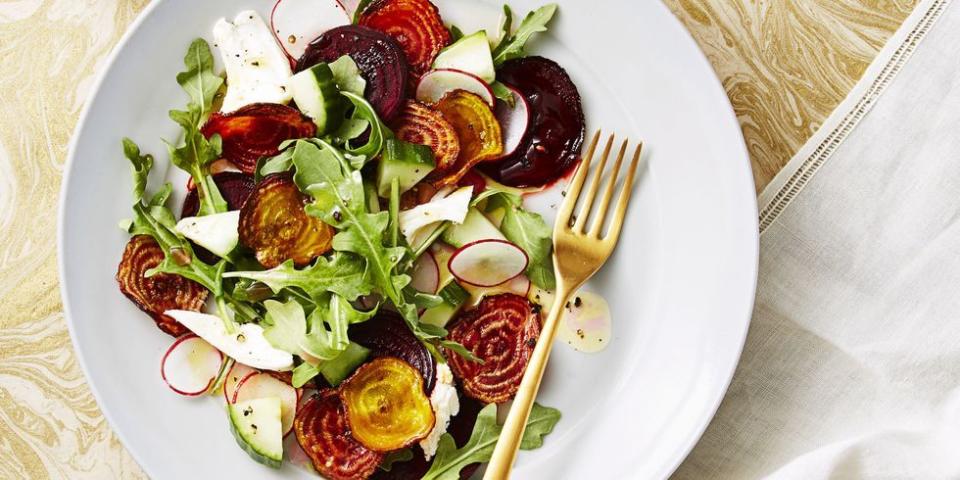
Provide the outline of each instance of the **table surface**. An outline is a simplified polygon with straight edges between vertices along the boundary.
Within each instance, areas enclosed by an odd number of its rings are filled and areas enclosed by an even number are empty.
[[[124,30],[148,2],[144,0],[17,0],[0,2],[0,100],[0,232],[0,478],[136,478],[144,476],[102,417],[75,359],[62,312],[58,284],[55,246],[57,197],[69,138],[99,67]],[[739,118],[752,159],[757,191],[764,187],[849,91],[877,52],[914,7],[918,0],[664,0],[707,54],[727,92]]]

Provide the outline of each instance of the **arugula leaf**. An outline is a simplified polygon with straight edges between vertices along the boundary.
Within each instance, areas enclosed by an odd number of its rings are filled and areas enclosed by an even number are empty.
[[[335,61],[328,64],[331,70],[336,84],[339,90],[353,93],[362,96],[364,93],[367,83],[354,60],[348,55],[344,55]]]
[[[152,155],[142,155],[138,145],[129,138],[122,139],[124,154],[131,164],[131,169],[134,182],[134,192],[133,197],[135,203],[140,203],[143,197],[146,187],[148,181],[148,177],[153,165],[154,161]]]
[[[172,193],[173,188],[171,182],[165,182],[161,189],[152,196],[148,202],[148,206],[153,207],[160,207],[164,206],[167,202]]]
[[[456,43],[456,42],[465,36],[463,32],[460,28],[455,25],[451,24],[448,29],[450,33],[451,37],[450,44]]]
[[[516,32],[509,36],[504,38],[494,51],[493,54],[495,66],[499,66],[509,60],[524,57],[526,54],[524,49],[526,44],[533,35],[547,30],[547,25],[551,20],[559,7],[555,4],[548,4],[533,11],[528,14],[521,23]]]
[[[516,103],[514,96],[511,90],[505,86],[502,82],[496,81],[489,85],[493,92],[495,97],[501,100],[506,103],[509,107],[513,108]]]
[[[372,2],[374,0],[360,0],[356,8],[353,19],[353,23],[355,24],[359,23],[360,18],[366,9]]]
[[[471,437],[463,447],[458,449],[452,436],[447,432],[441,437],[436,454],[431,467],[421,480],[457,480],[462,469],[470,464],[488,462],[491,458],[502,428],[496,421],[496,404],[490,404],[483,408],[478,415]],[[542,446],[544,436],[551,432],[561,416],[559,410],[534,403],[521,442],[520,449],[531,450]]]
[[[385,455],[379,466],[380,469],[390,473],[395,463],[400,463],[412,460],[414,456],[413,452],[409,447],[398,451],[391,452]]]
[[[546,290],[553,290],[556,286],[552,253],[553,245],[552,230],[540,215],[526,210],[518,206],[513,206],[506,209],[504,218],[501,224],[501,230],[505,237],[525,251],[529,257],[529,262],[526,272],[532,283]]]
[[[511,35],[513,26],[513,12],[509,5],[504,4],[503,11],[499,28],[500,33],[498,45],[493,49],[495,50],[505,43]]]
[[[354,155],[362,155],[369,159],[376,157],[382,149],[385,140],[389,138],[393,138],[393,134],[380,119],[369,102],[361,96],[344,90],[342,93],[355,107],[351,118],[355,120],[364,120],[368,122],[370,127],[369,139],[367,143],[361,146],[355,147],[348,141],[345,145],[346,151]]]
[[[350,343],[347,334],[349,325],[369,320],[375,314],[376,309],[366,312],[356,311],[349,302],[336,295],[332,295],[326,302],[319,304],[306,321],[309,326],[309,332],[300,339],[299,346],[303,351],[316,358],[327,361],[333,360],[346,350]]]
[[[300,270],[296,269],[292,261],[288,261],[275,268],[264,271],[241,271],[224,273],[224,278],[244,278],[264,283],[275,293],[279,294],[282,289],[296,288],[300,289],[316,302],[328,292],[334,292],[350,301],[370,293],[373,287],[368,278],[363,259],[350,255],[335,253],[328,258],[320,257],[310,266]]]
[[[177,75],[177,81],[187,93],[192,98],[185,111],[173,110],[169,112],[170,118],[180,125],[185,133],[182,145],[178,146],[168,143],[168,148],[172,161],[176,166],[189,173],[197,186],[200,199],[199,216],[227,212],[227,205],[207,169],[208,165],[219,158],[222,152],[221,138],[217,134],[208,140],[200,131],[200,127],[211,110],[214,96],[224,80],[213,72],[214,64],[213,57],[209,46],[205,40],[197,39],[190,46],[184,60],[186,70]]]
[[[202,118],[210,112],[214,96],[223,84],[224,80],[213,72],[215,62],[208,43],[202,39],[196,39],[190,45],[184,59],[187,70],[176,75],[177,81],[190,97],[192,104],[199,108]]]
[[[299,340],[305,336],[307,331],[306,315],[303,308],[297,301],[291,300],[284,303],[274,300],[268,300],[263,303],[266,310],[264,336],[274,348],[296,355],[300,354]]]

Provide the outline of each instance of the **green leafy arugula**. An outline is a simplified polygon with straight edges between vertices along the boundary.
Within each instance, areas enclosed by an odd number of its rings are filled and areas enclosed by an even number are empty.
[[[318,302],[327,294],[331,292],[350,300],[354,300],[360,296],[369,294],[374,286],[369,279],[363,259],[350,255],[336,253],[327,257],[318,257],[312,265],[302,269],[297,269],[292,261],[288,261],[273,269],[261,271],[244,271],[228,272],[224,274],[224,278],[245,278],[266,284],[276,295],[285,289],[295,288],[301,290],[314,302]]]
[[[367,82],[362,76],[359,68],[355,61],[348,55],[343,55],[334,62],[328,63],[337,86],[340,91],[350,92],[363,97],[366,88]]]
[[[167,143],[172,163],[190,174],[198,188],[200,200],[199,216],[227,212],[227,205],[208,171],[208,165],[219,158],[222,152],[222,144],[219,136],[215,135],[208,140],[200,131],[200,127],[211,111],[214,97],[223,83],[223,79],[214,73],[214,60],[209,46],[205,40],[197,39],[190,46],[184,58],[185,70],[177,75],[177,81],[189,96],[190,101],[185,111],[173,110],[169,112],[170,118],[180,125],[185,133],[182,144],[178,146]]]
[[[493,51],[494,65],[499,67],[506,61],[526,56],[525,45],[533,35],[547,30],[547,25],[553,18],[558,8],[557,4],[548,4],[529,13],[521,23],[516,32],[509,34],[512,27],[512,12],[505,6],[505,20],[502,28],[504,35],[500,43]]]
[[[458,449],[452,436],[447,432],[441,437],[436,454],[430,469],[422,480],[459,480],[461,470],[470,464],[488,462],[491,458],[502,428],[496,421],[496,404],[490,404],[483,408],[478,415],[471,437],[463,447]],[[543,443],[543,437],[550,433],[561,418],[559,410],[534,403],[521,442],[520,449],[531,450],[541,447]]]

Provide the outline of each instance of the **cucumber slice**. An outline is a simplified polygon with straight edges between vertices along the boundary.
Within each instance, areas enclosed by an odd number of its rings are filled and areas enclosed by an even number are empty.
[[[440,290],[439,295],[444,301],[445,303],[455,307],[459,307],[465,303],[469,299],[470,295],[465,289],[455,282],[451,282]]]
[[[433,69],[455,69],[470,73],[480,78],[489,84],[495,81],[496,75],[490,46],[486,32],[482,30],[464,37],[441,51],[434,62]]]
[[[281,420],[281,399],[277,397],[269,397],[231,404],[227,406],[230,418],[231,430],[240,447],[252,458],[259,463],[275,468],[280,468],[283,457],[283,434]]]
[[[460,248],[469,243],[481,240],[493,239],[498,240],[506,240],[502,233],[476,208],[471,208],[468,212],[464,220],[461,224],[455,224],[446,229],[442,235],[443,241],[457,248]]]
[[[387,199],[390,195],[391,181],[398,178],[400,193],[407,191],[415,185],[434,169],[436,165],[433,152],[429,146],[418,145],[394,139],[388,139],[385,143],[377,173],[377,189],[379,196]]]
[[[369,357],[370,350],[351,341],[346,350],[335,358],[322,364],[319,371],[332,386],[336,387],[351,374],[360,365]]]
[[[345,118],[349,103],[341,94],[335,81],[333,73],[329,65],[325,63],[320,63],[291,77],[288,83],[288,87],[298,108],[304,113],[313,119],[318,128],[318,136],[336,130]]]
[[[431,325],[438,327],[443,328],[449,323],[460,310],[460,308],[444,302],[444,303],[426,310],[420,317],[420,323]]]

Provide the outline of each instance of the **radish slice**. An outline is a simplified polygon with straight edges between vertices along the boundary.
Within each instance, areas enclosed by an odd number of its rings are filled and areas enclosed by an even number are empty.
[[[224,361],[224,357],[220,351],[196,335],[188,334],[177,339],[166,352],[161,363],[161,375],[170,388],[179,394],[187,396],[198,396],[204,394],[212,386],[218,375]]]
[[[413,267],[411,287],[420,292],[432,294],[436,293],[439,286],[439,267],[431,252],[426,252],[418,258]]]
[[[343,5],[336,0],[278,0],[274,7],[271,17],[271,24],[272,30],[280,45],[291,59],[296,60],[302,56],[306,49],[308,44],[326,31],[336,27],[351,24],[351,19]]]
[[[502,101],[497,102],[494,113],[501,127],[503,133],[504,149],[503,157],[511,156],[520,145],[522,140],[528,129],[530,121],[530,108],[527,99],[516,89],[508,85],[505,85],[512,93],[514,100],[514,107]]]
[[[259,371],[236,361],[228,373],[223,386],[223,391],[224,397],[227,403],[233,403],[233,399],[238,386],[247,377],[259,373]]]
[[[469,73],[453,69],[437,69],[424,74],[417,85],[416,94],[417,100],[425,103],[434,104],[443,98],[447,93],[457,90],[464,90],[478,95],[482,98],[493,108],[495,104],[495,97],[489,86],[480,78]]]
[[[277,397],[281,398],[281,418],[284,435],[288,434],[292,429],[300,398],[300,391],[267,373],[255,373],[244,378],[237,387],[233,397],[233,403],[262,398]]]
[[[532,284],[528,277],[525,275],[518,275],[518,276],[507,282],[503,286],[505,290],[519,296],[528,297]]]
[[[482,287],[491,287],[499,285],[511,280],[523,273],[528,264],[528,256],[521,248],[512,243],[503,240],[487,239],[470,243],[457,250],[449,260],[448,267],[451,273],[459,280],[472,285]]]

